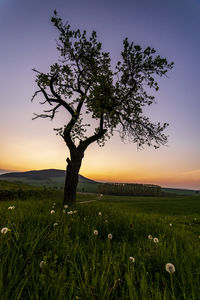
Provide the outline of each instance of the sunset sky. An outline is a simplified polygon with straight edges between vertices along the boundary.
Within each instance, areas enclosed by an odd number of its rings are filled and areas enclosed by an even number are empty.
[[[92,144],[86,152],[81,169],[80,174],[94,180],[124,182],[154,183],[166,187],[172,187],[200,189],[200,78],[199,74],[200,66],[200,0],[122,0],[27,0],[0,0],[0,148],[0,169],[22,171],[52,168],[65,169],[68,151],[63,140],[54,133],[53,129],[62,126],[66,118],[62,113],[57,115],[54,121],[43,119],[32,120],[33,114],[42,112],[42,107],[36,100],[31,104],[31,98],[36,90],[34,68],[47,73],[51,64],[57,61],[56,39],[59,35],[50,20],[54,10],[75,29],[85,29],[90,33],[94,29],[103,45],[103,49],[110,52],[113,64],[119,59],[122,48],[122,41],[126,36],[131,41],[144,47],[153,46],[162,57],[166,57],[169,62],[174,61],[174,69],[168,72],[168,77],[159,79],[160,90],[156,95],[157,104],[151,106],[147,113],[153,121],[169,122],[169,126],[165,133],[170,137],[167,145],[156,150],[147,147],[143,150],[138,151],[135,144],[123,144],[117,134],[108,141],[104,147],[99,148],[97,144]]]

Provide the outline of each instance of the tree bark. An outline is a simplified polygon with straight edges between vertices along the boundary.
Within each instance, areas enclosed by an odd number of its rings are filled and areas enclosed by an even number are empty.
[[[76,150],[71,153],[71,159],[67,158],[67,162],[66,175],[64,191],[64,197],[63,204],[66,205],[64,204],[70,205],[70,206],[75,204],[76,198],[76,191],[78,183],[78,176],[82,161],[83,157],[84,157],[84,153]]]

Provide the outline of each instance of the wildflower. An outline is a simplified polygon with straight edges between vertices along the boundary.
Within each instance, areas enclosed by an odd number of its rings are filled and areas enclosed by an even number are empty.
[[[5,234],[10,230],[6,227],[5,227],[1,229],[1,233],[4,234]]]
[[[130,255],[129,260],[132,264],[133,263],[135,262],[135,258],[131,256]]]
[[[67,209],[68,207],[68,205],[64,205],[64,209]]]
[[[67,213],[68,215],[73,214],[73,211],[68,211]]]
[[[158,238],[154,237],[156,238],[153,239],[154,243],[158,243],[159,242]]]
[[[53,214],[55,213],[55,210],[51,210],[50,213]]]
[[[46,261],[41,261],[39,265],[40,265],[40,268],[43,268],[46,263]]]
[[[98,230],[95,230],[93,231],[94,235],[98,235]]]
[[[12,210],[15,209],[15,206],[10,206],[9,205],[8,210]]]
[[[100,216],[103,214],[100,212],[97,214]]]
[[[108,234],[108,239],[112,239],[112,237],[113,237],[111,233]]]
[[[153,239],[152,235],[148,235],[148,239],[152,240]]]
[[[170,222],[169,226],[171,227],[172,225]]]
[[[58,222],[54,223],[53,227],[55,227],[59,224],[57,223]]]
[[[167,263],[166,266],[166,271],[171,274],[172,273],[176,272],[175,271],[175,266],[173,264],[169,263]]]

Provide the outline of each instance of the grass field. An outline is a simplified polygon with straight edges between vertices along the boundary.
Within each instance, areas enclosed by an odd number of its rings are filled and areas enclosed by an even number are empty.
[[[63,211],[62,198],[62,191],[49,191],[48,197],[44,195],[44,190],[40,189],[41,194],[31,196],[24,201],[20,199],[0,202],[0,224],[2,232],[0,236],[0,300],[53,299],[81,299],[86,300],[115,299],[152,300],[191,299],[195,300],[200,299],[200,196],[152,197],[131,197],[109,196],[98,197],[94,194],[77,194],[77,206]],[[166,268],[166,263],[172,263],[175,267],[175,273],[167,273]],[[96,202],[80,203],[89,200],[97,200]],[[7,209],[12,206],[16,208]]]

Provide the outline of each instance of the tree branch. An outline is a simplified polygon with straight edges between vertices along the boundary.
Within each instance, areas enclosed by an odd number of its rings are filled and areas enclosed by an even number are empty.
[[[91,136],[85,140],[80,142],[79,146],[77,147],[83,150],[84,152],[88,146],[92,143],[102,138],[103,136],[107,131],[107,129],[103,129],[103,125],[104,119],[103,114],[101,114],[100,121],[99,131],[95,134]]]

